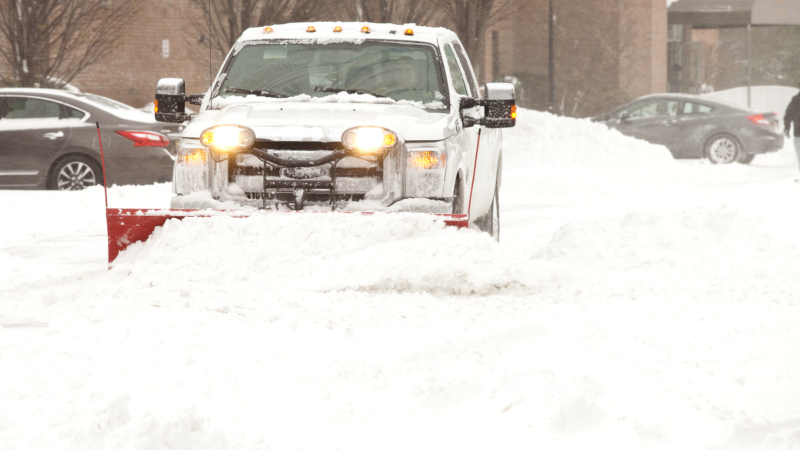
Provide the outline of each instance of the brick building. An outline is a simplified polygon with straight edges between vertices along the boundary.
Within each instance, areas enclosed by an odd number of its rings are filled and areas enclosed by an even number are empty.
[[[554,0],[554,84],[555,112],[562,114],[581,117],[590,116],[646,94],[667,91],[667,9],[665,0]],[[520,103],[525,106],[546,110],[549,106],[549,0],[517,0],[513,17],[497,25],[487,34],[487,54],[483,70],[484,78],[496,80],[512,79],[517,83]]]
[[[185,0],[146,0],[138,15],[125,26],[122,37],[117,48],[102,61],[80,74],[70,83],[84,91],[104,95],[135,107],[142,107],[154,100],[155,89],[158,79],[166,77],[179,77],[186,81],[187,94],[204,92],[210,85],[207,37],[193,28],[190,19],[191,15],[202,15]],[[220,63],[216,61],[212,69],[215,76]]]
[[[554,33],[555,85],[555,111],[561,114],[583,117],[593,115],[642,95],[667,91],[667,13],[665,0],[553,0],[556,19]],[[179,77],[185,79],[188,93],[204,92],[209,86],[208,38],[191,26],[192,15],[200,15],[188,0],[145,0],[145,4],[138,16],[131,18],[118,48],[103,61],[79,75],[72,83],[81,90],[107,96],[137,107],[143,106],[152,101],[157,80],[163,77]],[[487,32],[484,64],[477,69],[483,81],[513,80],[518,86],[519,103],[523,106],[547,110],[549,106],[549,65],[548,21],[549,0],[515,0],[513,15]],[[215,75],[220,63],[216,57],[211,69]]]

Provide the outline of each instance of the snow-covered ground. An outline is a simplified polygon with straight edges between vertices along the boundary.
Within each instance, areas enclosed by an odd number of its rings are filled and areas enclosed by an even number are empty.
[[[289,215],[266,219],[191,219],[169,222],[145,243],[132,246],[108,272],[102,188],[82,192],[0,191],[0,449],[461,449],[799,449],[800,445],[800,175],[792,148],[757,157],[751,165],[716,166],[700,161],[673,161],[666,149],[631,139],[589,122],[521,110],[517,128],[505,132],[502,244],[472,230],[454,230],[415,216]],[[110,188],[111,207],[169,207],[170,185]]]

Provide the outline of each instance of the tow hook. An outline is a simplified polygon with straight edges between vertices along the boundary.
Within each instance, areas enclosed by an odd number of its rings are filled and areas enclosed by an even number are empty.
[[[295,205],[295,210],[299,211],[304,209],[305,191],[305,189],[295,189],[294,191]]]

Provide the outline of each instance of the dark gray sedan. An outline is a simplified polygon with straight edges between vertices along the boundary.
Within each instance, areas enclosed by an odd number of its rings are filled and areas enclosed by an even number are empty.
[[[591,119],[603,123],[627,135],[666,146],[675,158],[707,158],[714,163],[731,163],[736,161],[747,164],[758,154],[776,151],[783,147],[784,141],[776,112],[759,113],[730,104],[686,94],[659,94],[642,97],[607,114]]]
[[[117,184],[148,184],[171,181],[174,161],[170,136],[179,137],[181,125],[157,123],[153,116],[103,96],[48,89],[8,88],[0,90],[0,188],[77,190],[103,182],[100,150],[96,122],[100,124],[108,185]]]

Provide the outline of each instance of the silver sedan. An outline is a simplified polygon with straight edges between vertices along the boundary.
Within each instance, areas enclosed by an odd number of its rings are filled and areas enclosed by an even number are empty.
[[[784,146],[784,137],[780,130],[777,112],[757,112],[734,105],[687,94],[660,94],[646,96],[620,107],[607,114],[592,119],[618,130],[624,134],[666,146],[675,158],[707,158],[714,163],[750,163],[759,154],[776,151]]]
[[[172,181],[174,145],[169,136],[179,137],[180,125],[155,122],[154,116],[102,96],[51,89],[8,88],[0,90],[0,188],[78,190],[103,182],[101,155],[96,122],[100,125],[108,185],[117,184],[147,184]]]

